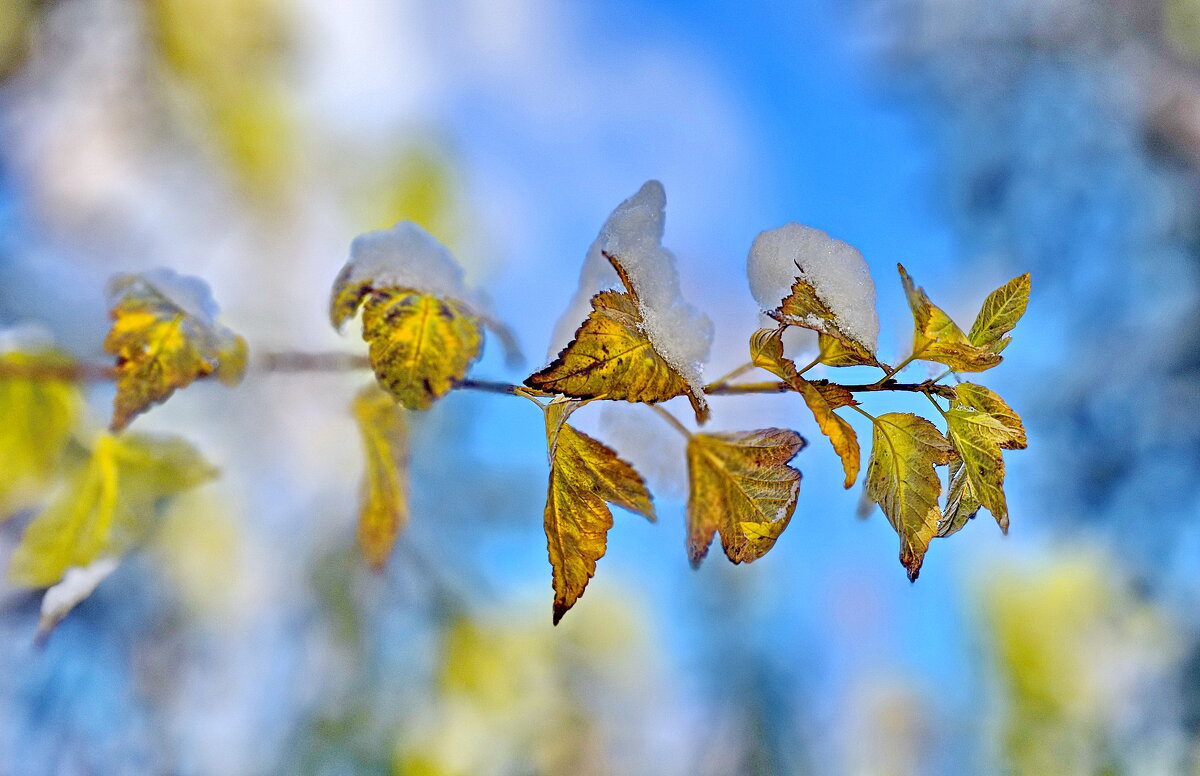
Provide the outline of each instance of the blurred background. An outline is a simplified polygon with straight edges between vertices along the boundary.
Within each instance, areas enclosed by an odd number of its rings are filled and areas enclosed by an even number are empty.
[[[205,380],[135,421],[136,429],[184,435],[223,473],[176,501],[144,544],[38,647],[38,597],[0,582],[0,774],[1180,774],[1200,772],[1200,40],[1200,0],[764,0],[752,3],[512,0],[0,0],[0,326],[37,323],[80,359],[103,360],[108,276],[165,265],[210,283],[226,324],[250,341],[251,373],[235,392]],[[659,503],[656,526],[621,511],[587,594],[555,630],[541,513],[547,479],[542,419],[528,401],[457,391],[413,422],[411,520],[382,576],[367,570],[354,541],[361,450],[348,407],[367,373],[285,375],[254,370],[255,351],[364,351],[355,331],[336,335],[325,314],[328,291],[354,234],[413,218],[448,244],[524,346],[525,369],[510,368],[492,339],[474,375],[517,382],[543,362],[555,321],[572,296],[586,250],[609,211],[650,177],[663,180],[668,198],[666,245],[678,254],[684,294],[716,322],[710,377],[742,363],[759,314],[745,282],[745,254],[758,231],[799,220],[861,248],[880,289],[881,357],[893,363],[908,347],[912,323],[893,269],[898,260],[965,326],[987,292],[1021,272],[1033,273],[1033,300],[1001,367],[981,377],[1026,418],[1030,450],[1008,456],[1009,537],[985,515],[949,541],[936,541],[914,585],[897,562],[897,538],[880,514],[857,520],[858,491],[842,491],[840,466],[797,397],[728,397],[715,403],[714,429],[793,426],[811,441],[793,464],[805,473],[796,516],[773,552],[750,567],[732,567],[717,553],[693,573],[684,556],[682,442],[640,406],[588,407],[575,418],[643,471]],[[103,427],[113,387],[87,387],[91,427]],[[27,514],[0,524],[0,561],[18,542]],[[912,397],[869,399],[871,411],[929,409]]]

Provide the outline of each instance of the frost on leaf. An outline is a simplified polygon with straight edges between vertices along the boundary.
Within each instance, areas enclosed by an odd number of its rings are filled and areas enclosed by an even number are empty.
[[[613,211],[588,251],[575,298],[559,320],[550,354],[559,353],[553,363],[533,377],[537,379],[553,371],[556,380],[570,378],[561,386],[544,389],[584,399],[604,394],[606,398],[652,403],[683,394],[688,395],[699,420],[707,417],[701,365],[707,360],[712,338],[712,321],[682,297],[675,256],[662,245],[665,222],[665,193],[659,181],[649,181]],[[594,293],[599,289],[619,284],[624,292]]]
[[[961,459],[951,462],[949,487],[944,519],[939,527],[938,536],[947,536],[961,529],[980,507],[987,507],[1003,531],[1007,532],[1009,522],[1003,485],[1005,470],[1002,449],[1024,449],[1027,445],[1026,432],[1018,415],[996,394],[985,387],[965,382],[955,388],[956,395],[946,416],[949,440]]]
[[[176,389],[185,387],[198,378],[214,375],[227,385],[234,385],[241,381],[246,364],[247,350],[245,339],[216,323],[217,310],[207,286],[198,278],[179,276],[167,269],[147,273],[117,275],[110,282],[108,289],[112,327],[104,343],[105,350],[117,358],[116,394],[110,430],[119,431],[152,405],[167,400]]]
[[[544,406],[550,471],[544,517],[554,594],[553,622],[557,623],[582,595],[596,568],[596,562],[606,551],[607,534],[614,522],[608,503],[655,520],[655,515],[651,497],[641,476],[610,448],[568,425],[565,421],[578,403],[557,401]]]
[[[932,304],[922,288],[916,286],[901,264],[898,266],[907,298],[913,314],[915,325],[912,358],[938,362],[960,372],[980,372],[998,365],[1002,358],[995,349],[974,344],[942,309]]]
[[[659,353],[643,330],[643,321],[637,295],[618,258],[609,258],[626,288],[625,292],[603,291],[591,298],[592,311],[577,331],[575,338],[550,365],[526,379],[525,384],[535,389],[580,399],[601,398],[637,402],[654,403],[686,394],[700,423],[708,417],[708,409],[702,391],[698,391]]]
[[[804,398],[822,433],[829,438],[842,463],[845,476],[844,487],[848,489],[853,485],[859,472],[861,455],[857,435],[849,423],[833,411],[838,407],[856,403],[849,391],[839,386],[832,385],[818,386],[799,375],[793,361],[785,356],[782,341],[782,329],[761,329],[752,334],[750,345],[752,363],[778,376]]]
[[[192,446],[178,438],[135,434],[118,436],[100,435],[89,458],[75,468],[66,487],[29,523],[11,559],[7,574],[14,585],[44,587],[57,583],[69,567],[85,567],[103,556],[118,557],[140,541],[167,498],[214,478],[217,473]]]
[[[365,459],[365,472],[362,484],[358,530],[358,538],[361,549],[369,564],[376,570],[383,569],[397,537],[408,521],[407,482],[408,456],[408,436],[404,410],[398,406],[394,398],[373,384],[357,394],[352,409],[363,443]]]
[[[44,345],[23,342],[18,339],[12,346],[29,349],[7,351],[0,346],[0,521],[35,503],[58,470],[79,418],[82,402],[78,386],[72,382],[42,377],[22,376],[42,370],[51,371],[68,369],[73,363],[70,358]]]
[[[369,357],[379,383],[408,409],[425,410],[447,393],[480,356],[483,342],[481,323],[473,301],[463,286],[462,270],[449,251],[420,226],[406,220],[389,230],[368,232],[353,240],[350,258],[334,282],[330,303],[330,319],[338,330],[362,308],[363,338],[369,345]]]
[[[755,431],[693,434],[689,439],[687,453],[690,488],[687,507],[688,529],[687,546],[691,564],[697,567],[706,555],[715,534],[719,533],[725,553],[732,563],[752,562],[769,551],[788,524],[795,510],[802,474],[787,464],[805,445],[804,438],[790,430],[770,428]]]
[[[941,515],[939,504],[941,482],[934,466],[948,464],[956,456],[949,443],[939,430],[928,420],[909,413],[888,413],[875,418],[872,451],[866,474],[866,497],[878,504],[899,536],[901,545],[900,559],[912,581],[916,580],[931,539],[935,535]]]
[[[821,362],[830,366],[881,365],[874,356],[879,328],[874,284],[865,261],[855,248],[816,229],[793,223],[758,234],[746,262],[752,292],[764,311],[780,322],[819,332]]]

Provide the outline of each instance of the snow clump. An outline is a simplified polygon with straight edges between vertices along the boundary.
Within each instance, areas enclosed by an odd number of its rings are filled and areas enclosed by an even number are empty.
[[[795,223],[789,223],[781,227],[762,232],[755,238],[747,260],[747,272],[752,293],[764,311],[774,310],[789,294],[796,277],[802,277],[812,285],[817,295],[837,317],[837,326],[842,332],[869,348],[872,352],[876,351],[879,329],[875,287],[867,265],[859,251],[851,245],[831,237],[823,231]]]
[[[650,180],[611,213],[588,251],[575,297],[557,324],[550,353],[551,359],[569,342],[591,309],[589,303],[594,293],[605,287],[620,287],[620,280],[603,253],[614,256],[626,272],[639,303],[643,331],[658,354],[684,378],[697,396],[703,396],[702,364],[708,359],[713,333],[711,319],[682,298],[675,256],[662,246],[666,200],[664,188],[658,180]]]

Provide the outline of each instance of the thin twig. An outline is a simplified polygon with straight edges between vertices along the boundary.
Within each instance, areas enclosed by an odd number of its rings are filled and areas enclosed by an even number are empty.
[[[254,372],[291,374],[354,371],[369,368],[369,361],[363,356],[340,352],[279,351],[259,354],[251,360],[250,369]],[[94,362],[16,364],[0,362],[0,379],[35,379],[80,382],[101,382],[115,380],[116,368],[109,364]],[[857,392],[898,391],[932,393],[948,399],[954,398],[954,388],[927,381],[920,383],[903,383],[888,380],[871,384],[842,385],[846,390]],[[736,395],[782,393],[792,389],[785,381],[767,381],[713,386],[705,392],[711,395]],[[546,396],[554,394],[531,390],[521,385],[497,381],[467,378],[458,382],[454,388],[501,394],[518,395],[518,391]],[[814,385],[838,385],[828,380],[811,380]]]
[[[675,416],[665,409],[655,404],[646,404],[649,408],[665,420],[688,439],[692,436],[692,432],[687,429]]]

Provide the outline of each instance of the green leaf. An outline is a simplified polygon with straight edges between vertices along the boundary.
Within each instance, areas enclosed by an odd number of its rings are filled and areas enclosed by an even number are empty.
[[[1016,325],[1024,313],[1028,304],[1031,285],[1031,276],[1027,273],[1013,279],[987,296],[968,335],[969,341],[976,346],[988,348],[999,354],[1012,339],[1006,336]]]

